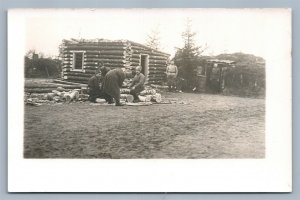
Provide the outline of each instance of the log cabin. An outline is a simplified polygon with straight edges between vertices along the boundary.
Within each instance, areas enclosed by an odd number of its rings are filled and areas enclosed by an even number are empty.
[[[60,46],[60,56],[62,59],[62,78],[67,81],[86,83],[91,76],[94,75],[99,66],[100,61],[106,66],[112,69],[119,68],[127,68],[132,69],[139,65],[142,67],[142,72],[146,78],[146,83],[155,84],[161,84],[165,79],[165,74],[168,58],[169,60],[170,55],[135,42],[127,40],[106,40],[102,39],[86,40],[82,39],[78,40],[73,39],[69,40],[64,40]]]

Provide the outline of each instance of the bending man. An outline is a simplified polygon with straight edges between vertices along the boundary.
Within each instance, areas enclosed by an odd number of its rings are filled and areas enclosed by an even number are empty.
[[[118,68],[116,69],[110,70],[106,75],[103,82],[103,89],[105,93],[115,99],[115,105],[117,106],[121,106],[124,105],[120,103],[120,88],[122,87],[123,81],[126,79],[124,78],[131,76],[127,73],[125,73],[125,69]]]
[[[100,97],[102,92],[101,93],[100,85],[101,73],[97,73],[91,77],[88,82],[88,86],[89,90],[88,89],[89,95],[89,101],[93,102],[94,104],[96,100],[96,98]]]

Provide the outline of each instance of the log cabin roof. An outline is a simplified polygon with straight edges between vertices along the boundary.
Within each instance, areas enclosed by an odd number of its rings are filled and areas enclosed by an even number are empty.
[[[135,42],[128,40],[117,40],[99,39],[75,39],[73,38],[69,40],[64,39],[63,42],[65,46],[72,45],[84,46],[87,45],[100,45],[106,43],[112,45],[116,44],[117,45],[122,45],[120,44],[126,45],[137,46],[144,49],[152,52],[153,53],[158,53],[169,57],[170,55],[170,54],[154,49],[151,48],[145,45]]]

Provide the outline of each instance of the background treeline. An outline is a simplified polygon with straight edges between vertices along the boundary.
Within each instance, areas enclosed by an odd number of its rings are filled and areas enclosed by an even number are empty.
[[[225,94],[232,94],[242,96],[257,97],[261,97],[265,96],[265,61],[263,58],[248,54],[238,53],[233,54],[222,54],[217,56],[218,59],[223,59],[235,61],[236,63],[234,68],[229,68],[226,72],[224,77],[225,81],[225,90],[222,92]]]
[[[192,25],[190,20],[187,20],[186,30],[182,33],[182,37],[184,44],[182,47],[178,48],[173,59],[178,68],[178,78],[180,82],[180,86],[183,91],[196,91],[199,79],[196,75],[199,75],[198,69],[207,66],[207,61],[213,59],[226,60],[235,62],[235,67],[229,67],[224,74],[224,82],[225,88],[222,92],[225,94],[254,97],[263,96],[265,95],[265,61],[263,58],[248,54],[240,53],[226,54],[222,54],[215,56],[203,56],[203,53],[209,48],[207,44],[198,46],[195,41],[195,37],[197,33],[192,31]]]
[[[47,58],[40,58],[37,56],[29,57],[31,56],[25,56],[25,68],[24,70],[25,74],[25,78],[57,78],[61,77],[61,70],[62,72],[61,65],[61,61],[57,59]]]

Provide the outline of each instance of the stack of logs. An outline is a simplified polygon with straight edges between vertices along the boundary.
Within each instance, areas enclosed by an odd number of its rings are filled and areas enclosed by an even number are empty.
[[[87,83],[88,79],[96,72],[100,63],[103,63],[104,65],[113,69],[122,67],[131,69],[141,64],[142,61],[141,56],[145,54],[148,59],[148,68],[147,81],[150,83],[160,84],[164,81],[167,61],[170,55],[150,48],[141,44],[126,40],[118,40],[114,41],[99,39],[95,40],[64,40],[61,46],[60,45],[61,56],[63,60],[63,77],[65,80],[83,83]],[[82,59],[82,69],[74,69],[75,53],[81,53]]]
[[[73,101],[84,101],[88,100],[89,95],[85,94],[87,86],[86,85],[70,83],[66,84],[65,83],[64,81],[56,80],[57,83],[53,83],[45,85],[25,85],[25,98],[24,100],[26,104],[32,105],[36,105],[44,103],[72,102]]]

